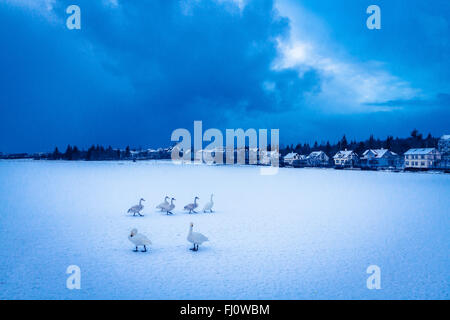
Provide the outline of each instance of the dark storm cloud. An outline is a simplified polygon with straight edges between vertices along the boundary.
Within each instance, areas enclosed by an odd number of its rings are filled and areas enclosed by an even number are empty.
[[[223,123],[225,112],[228,120],[237,119],[243,114],[278,111],[298,105],[304,93],[317,88],[318,78],[313,70],[301,77],[294,71],[287,70],[279,71],[272,70],[272,64],[277,54],[276,39],[289,33],[288,20],[279,16],[273,6],[273,0],[250,2],[242,11],[235,3],[228,1],[136,1],[120,2],[118,7],[108,6],[105,1],[78,1],[82,14],[82,30],[68,31],[62,23],[66,18],[65,9],[71,1],[57,1],[52,12],[59,22],[47,23],[44,18],[33,19],[25,12],[3,5],[1,9],[0,24],[3,42],[8,44],[8,49],[2,53],[2,64],[6,71],[0,79],[6,93],[1,96],[3,121],[9,122],[2,131],[7,136],[16,136],[23,143],[25,136],[14,130],[15,124],[25,121],[29,132],[41,133],[42,140],[32,137],[33,142],[43,146],[53,135],[62,135],[65,139],[54,139],[56,143],[75,142],[82,144],[97,143],[123,143],[132,142],[145,145],[154,142],[161,144],[167,143],[174,128],[191,126],[193,120],[204,120],[214,127]],[[10,144],[6,136],[1,145]]]

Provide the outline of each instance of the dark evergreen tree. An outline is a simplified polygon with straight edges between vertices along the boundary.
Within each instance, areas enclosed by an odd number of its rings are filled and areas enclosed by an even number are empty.
[[[61,155],[59,151],[58,147],[55,147],[55,149],[53,153],[52,154],[52,158],[53,160],[57,160],[61,158]]]
[[[340,142],[340,149],[343,150],[347,149],[348,148],[348,144],[347,139],[345,133],[344,135]]]
[[[64,155],[64,159],[67,160],[72,160],[72,154],[73,150],[71,146],[69,144]]]

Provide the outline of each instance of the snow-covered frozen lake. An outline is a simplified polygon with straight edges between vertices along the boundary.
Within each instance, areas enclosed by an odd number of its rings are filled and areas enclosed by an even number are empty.
[[[177,165],[167,162],[80,162],[0,161],[0,299],[338,299],[449,299],[450,255],[450,175],[345,171],[326,169],[296,169],[282,168],[275,176],[261,176],[257,167]],[[133,226],[151,238],[153,245],[148,253],[135,252],[127,237]],[[201,206],[208,200],[211,193],[215,194],[215,213],[188,214],[181,209],[198,194]],[[203,232],[210,240],[193,253],[186,238],[191,220],[195,224],[194,231]],[[66,267],[77,264],[81,269],[81,290],[66,289]],[[366,268],[377,264],[381,269],[381,290],[368,290]],[[166,194],[177,199],[173,216],[167,216],[155,210]],[[140,197],[146,199],[143,217],[133,217],[126,214],[128,208],[137,203]]]

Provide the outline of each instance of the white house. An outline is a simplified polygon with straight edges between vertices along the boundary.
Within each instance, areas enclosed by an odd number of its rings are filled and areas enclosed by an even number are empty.
[[[293,165],[293,163],[294,161],[299,159],[300,155],[298,153],[292,152],[290,153],[289,153],[285,156],[283,158],[284,163],[287,165]]]
[[[316,167],[327,166],[329,165],[329,158],[324,151],[315,151],[311,153],[310,154],[307,158],[307,164],[310,166]]]
[[[337,152],[333,158],[335,166],[338,167],[352,167],[358,164],[359,162],[359,157],[354,151],[350,150],[343,150],[345,151],[341,151]]]
[[[259,164],[264,165],[271,165],[273,166],[277,164],[279,160],[280,156],[278,151],[265,151],[261,150],[259,156]]]
[[[374,169],[381,168],[395,167],[399,156],[395,153],[387,149],[369,149],[365,151],[360,159],[360,163],[362,168],[370,168]]]
[[[441,155],[439,151],[435,148],[423,148],[419,149],[410,149],[404,154],[405,160],[405,169],[426,169],[435,168],[439,163],[441,159]]]

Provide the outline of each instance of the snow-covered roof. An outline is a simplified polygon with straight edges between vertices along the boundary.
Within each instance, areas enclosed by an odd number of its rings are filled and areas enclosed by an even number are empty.
[[[444,135],[439,139],[444,140],[450,140],[450,135]]]
[[[323,151],[314,151],[310,153],[309,157],[317,157],[324,153]]]
[[[336,158],[346,158],[350,157],[354,154],[356,154],[352,151],[354,150],[343,150],[345,151],[341,151],[337,152],[335,156],[333,157]]]
[[[367,157],[367,155],[371,152],[373,153],[375,158],[381,158],[385,156],[390,154],[396,156],[394,155],[398,155],[396,153],[392,152],[387,149],[368,149],[363,153],[363,157]]]
[[[436,150],[435,148],[420,148],[418,149],[409,149],[406,153],[405,151],[405,155],[415,154],[417,155],[422,154],[420,155],[427,154],[428,154]]]
[[[286,159],[294,159],[298,157],[299,155],[296,153],[292,152],[288,154],[283,158]]]

